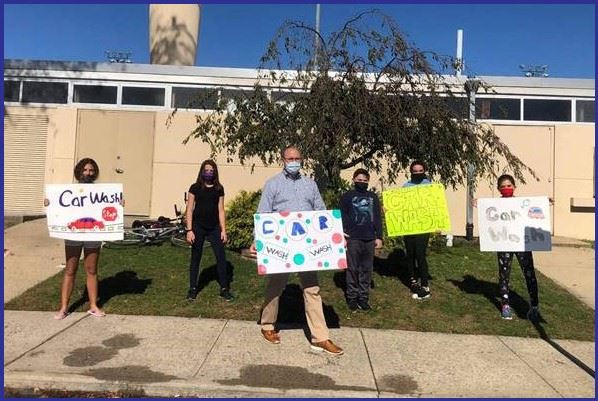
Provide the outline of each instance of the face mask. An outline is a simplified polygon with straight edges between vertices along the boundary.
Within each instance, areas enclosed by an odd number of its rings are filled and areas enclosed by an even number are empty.
[[[94,176],[86,175],[82,175],[81,179],[79,181],[82,183],[93,183],[94,181]]]
[[[411,181],[414,182],[418,183],[422,181],[426,177],[425,174],[426,173],[412,173],[411,176]]]
[[[357,191],[363,192],[367,191],[368,187],[368,183],[362,182],[354,182],[354,186]]]
[[[503,189],[499,189],[499,191],[503,197],[512,197],[514,192],[514,188],[501,188]]]
[[[214,178],[214,172],[212,171],[206,171],[202,172],[202,178],[206,181],[212,181]]]
[[[292,161],[285,164],[285,170],[290,174],[294,175],[298,173],[301,167],[301,162],[297,161]]]

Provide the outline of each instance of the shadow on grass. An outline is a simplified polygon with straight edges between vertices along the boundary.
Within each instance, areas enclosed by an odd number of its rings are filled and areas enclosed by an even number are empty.
[[[409,287],[410,281],[407,266],[407,261],[403,250],[398,248],[393,250],[385,257],[374,257],[373,271],[379,275],[385,277],[397,277],[405,287]],[[336,287],[342,290],[346,300],[346,271],[339,271],[334,274],[333,279]],[[373,276],[370,288],[375,288],[375,282]]]
[[[493,304],[499,312],[501,309],[501,305],[499,297],[499,288],[498,283],[495,283],[481,280],[471,275],[464,275],[462,281],[451,279],[447,280],[462,291],[469,294],[480,294]],[[520,318],[526,319],[526,317],[529,307],[527,300],[511,289],[509,295],[509,303],[513,312]]]
[[[213,281],[217,281],[217,266],[215,264],[201,270],[198,279],[198,294]],[[227,260],[227,271],[229,283],[232,284],[234,277],[234,266]]]
[[[98,284],[98,306],[101,307],[107,303],[112,298],[119,295],[128,294],[140,294],[144,293],[148,286],[152,284],[152,279],[139,279],[136,272],[129,270],[119,272],[113,276],[101,279]],[[70,314],[89,301],[89,299],[86,287],[81,297],[69,307],[68,311]]]

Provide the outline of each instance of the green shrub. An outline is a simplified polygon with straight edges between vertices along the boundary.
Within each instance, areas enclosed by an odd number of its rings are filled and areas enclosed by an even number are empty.
[[[227,246],[232,249],[238,250],[250,247],[254,239],[254,223],[253,216],[257,209],[261,195],[261,190],[254,192],[242,191],[233,199],[227,204],[226,217],[228,241]]]

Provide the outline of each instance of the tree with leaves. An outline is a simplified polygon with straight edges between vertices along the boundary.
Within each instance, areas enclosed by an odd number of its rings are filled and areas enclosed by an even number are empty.
[[[293,21],[285,22],[270,43],[258,69],[258,79],[252,90],[230,95],[223,91],[214,110],[197,116],[197,126],[185,141],[196,138],[210,144],[213,155],[225,152],[230,160],[236,156],[243,164],[258,157],[266,166],[277,162],[282,148],[293,144],[303,151],[304,167],[314,172],[320,189],[339,188],[341,171],[359,166],[374,172],[391,184],[413,159],[426,160],[429,172],[445,185],[455,187],[466,182],[468,165],[474,169],[476,177],[490,178],[496,176],[500,165],[506,164],[513,175],[525,183],[524,172],[536,176],[497,136],[491,126],[468,122],[455,104],[462,100],[463,82],[445,73],[456,66],[450,57],[421,50],[411,43],[392,18],[374,10],[364,12],[347,21],[339,31],[324,36],[305,23]]]

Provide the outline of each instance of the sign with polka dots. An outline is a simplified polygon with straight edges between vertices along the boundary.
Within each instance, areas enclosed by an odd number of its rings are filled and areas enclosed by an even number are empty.
[[[345,244],[340,209],[315,211],[270,213],[254,214],[254,227],[258,274],[262,275],[270,274],[322,270],[347,269],[347,262]]]

